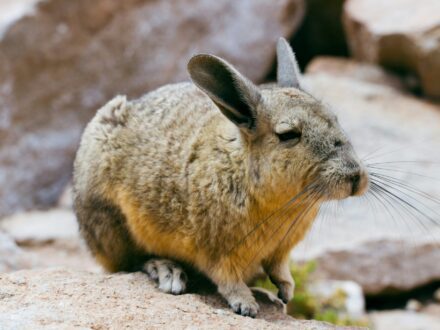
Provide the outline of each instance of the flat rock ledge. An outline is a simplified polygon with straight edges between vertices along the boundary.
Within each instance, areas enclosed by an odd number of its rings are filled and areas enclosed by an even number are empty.
[[[0,274],[0,324],[3,329],[148,329],[310,329],[318,330],[325,329],[351,329],[333,326],[324,322],[296,320],[285,314],[280,305],[259,299],[261,310],[257,319],[239,316],[230,311],[224,301],[217,295],[188,294],[177,296],[161,293],[147,279],[143,273],[98,274],[70,271],[62,269],[46,269],[44,270],[28,270],[5,274]]]

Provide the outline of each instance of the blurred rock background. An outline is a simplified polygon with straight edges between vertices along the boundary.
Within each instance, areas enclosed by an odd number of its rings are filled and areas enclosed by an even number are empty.
[[[357,284],[366,296],[366,305],[373,326],[379,329],[440,329],[440,308],[434,293],[440,284],[440,152],[440,0],[216,0],[124,0],[0,0],[0,219],[0,294],[0,327],[6,323],[7,328],[55,324],[63,320],[49,311],[62,298],[68,280],[87,287],[106,278],[82,246],[71,207],[69,184],[73,159],[82,130],[98,108],[117,93],[135,98],[164,84],[187,80],[186,63],[195,53],[206,52],[224,57],[255,82],[263,83],[274,79],[276,39],[282,35],[290,40],[305,75],[305,85],[319,98],[332,105],[361,156],[395,196],[378,192],[361,199],[326,205],[310,234],[291,254],[297,262],[317,260],[317,280],[342,280]],[[15,291],[19,287],[30,287],[29,291],[40,292],[52,280],[59,285],[52,288],[45,300],[37,303],[41,315],[22,314]],[[132,310],[113,314],[114,324],[139,324],[137,306]],[[244,320],[234,318],[220,302],[205,313],[218,313],[232,325],[245,327]],[[275,310],[263,315],[274,327],[292,326]],[[104,319],[89,316],[78,320],[79,327],[105,326]],[[257,320],[245,326],[260,328],[272,326]],[[147,291],[158,300],[167,299],[148,287]],[[191,314],[202,327],[210,323]],[[124,289],[116,278],[114,290]],[[53,266],[60,266],[67,270],[46,270]],[[323,325],[303,323],[304,328]],[[178,317],[186,323],[183,313],[168,318]],[[92,278],[81,271],[96,273]],[[398,199],[407,200],[416,210]],[[184,299],[175,308],[183,308]],[[126,312],[133,319],[125,320]],[[70,309],[74,314],[82,311]]]

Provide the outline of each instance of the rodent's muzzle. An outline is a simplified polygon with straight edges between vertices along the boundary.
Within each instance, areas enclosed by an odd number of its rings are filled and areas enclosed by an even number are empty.
[[[351,185],[351,196],[359,196],[363,194],[367,191],[369,183],[368,173],[364,170],[364,169],[360,168],[353,173],[349,175],[348,179]]]

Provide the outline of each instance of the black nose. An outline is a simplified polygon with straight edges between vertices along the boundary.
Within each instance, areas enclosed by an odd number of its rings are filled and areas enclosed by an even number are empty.
[[[350,177],[350,182],[351,180],[352,186],[351,195],[355,195],[359,189],[359,186],[361,178],[360,173],[356,173]]]

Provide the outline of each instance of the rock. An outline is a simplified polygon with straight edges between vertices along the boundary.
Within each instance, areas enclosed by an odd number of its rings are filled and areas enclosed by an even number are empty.
[[[440,305],[437,301],[437,303],[429,303],[425,306],[423,306],[422,311],[422,313],[436,317],[440,317]]]
[[[71,210],[54,209],[49,211],[36,211],[18,214],[5,218],[0,223],[0,228],[7,232],[19,245],[39,245],[57,240],[75,239],[79,237],[77,220],[75,216]]]
[[[344,296],[343,305],[338,312],[341,316],[345,316],[353,320],[359,320],[365,318],[365,300],[361,286],[355,282],[351,281],[323,280],[319,280],[317,281],[313,281],[308,288],[309,292],[321,301],[328,301],[336,298],[342,295]]]
[[[26,269],[34,267],[35,263],[33,259],[30,255],[26,253],[20,248],[15,244],[14,240],[5,233],[0,230],[0,274],[3,273],[22,269]],[[0,294],[0,301],[1,299],[1,292]]]
[[[32,14],[34,10],[35,6],[40,0],[2,0],[1,6],[2,10],[0,12],[0,39],[10,26],[12,24],[18,19],[24,16]]]
[[[366,294],[375,294],[387,291],[409,290],[440,279],[440,256],[438,252],[440,233],[440,208],[439,199],[440,157],[438,153],[440,138],[440,107],[436,105],[399,92],[395,89],[327,73],[306,75],[304,83],[312,94],[330,104],[338,115],[340,123],[350,137],[357,152],[367,165],[370,172],[391,176],[414,188],[409,189],[395,183],[388,188],[420,209],[421,213],[383,194],[369,193],[364,198],[353,198],[338,203],[334,202],[324,205],[311,231],[302,243],[293,250],[292,257],[297,260],[316,260],[318,264],[317,272],[325,278],[354,281],[360,284]],[[413,189],[418,189],[422,193],[416,194]]]
[[[188,79],[186,64],[191,55],[201,52],[213,53],[226,58],[256,82],[261,81],[271,68],[275,55],[275,42],[279,36],[291,36],[301,20],[304,11],[303,0],[245,0],[238,2],[227,0],[212,1],[204,0],[179,1],[172,4],[168,1],[126,0],[101,0],[91,1],[49,0],[36,3],[28,0],[29,8],[20,10],[12,16],[1,15],[4,31],[0,46],[0,216],[20,210],[53,205],[70,178],[72,162],[82,129],[98,108],[116,94],[127,94],[130,98],[139,96],[161,85]],[[1,1],[0,12],[5,13],[11,3]],[[19,13],[33,13],[20,18]]]
[[[35,261],[32,268],[41,268],[64,267],[62,268],[78,271],[84,271],[96,273],[101,273],[104,271],[91,255],[83,242],[79,240],[70,239],[68,240],[57,240],[49,243],[37,245],[23,246],[20,248],[28,254],[34,256],[31,258]],[[31,267],[21,267],[15,270],[30,268]]]
[[[434,241],[419,242],[415,243],[391,238],[377,241],[373,238],[367,242],[355,244],[348,244],[342,248],[328,250],[319,255],[316,259],[318,265],[317,272],[322,276],[326,278],[354,281],[361,285],[366,294],[376,294],[399,291],[407,291],[440,279],[440,257],[438,251],[438,243]]]
[[[370,314],[371,319],[373,323],[375,330],[388,330],[392,329],[407,330],[432,330],[440,328],[440,318],[413,312],[403,311],[399,311],[397,310],[395,311],[376,312]]]
[[[261,310],[257,319],[239,316],[233,313],[218,295],[198,294],[187,294],[175,296],[159,292],[147,279],[145,275],[140,273],[108,275],[54,269],[44,270],[22,271],[4,275],[0,279],[0,324],[7,329],[77,328],[98,329],[120,329],[124,328],[135,329],[155,328],[198,329],[230,329],[234,328],[245,329],[343,329],[322,322],[295,320],[281,311],[277,305],[260,302]]]
[[[434,292],[434,299],[438,302],[440,302],[440,288],[438,289]]]
[[[408,0],[348,0],[344,7],[344,20],[349,46],[354,56],[358,59],[377,63],[391,68],[413,72],[419,76],[424,93],[434,98],[440,98],[440,44],[440,2],[436,0],[424,0],[422,6],[418,1]]]
[[[308,65],[306,69],[306,74],[312,74],[316,73],[320,74],[325,73],[333,76],[337,76],[388,86],[404,92],[406,89],[405,85],[399,77],[391,73],[376,65],[361,62],[351,59],[336,57],[321,56],[313,59]]]
[[[21,259],[34,261],[30,264],[27,262],[22,262],[16,263],[14,267],[7,267],[4,272],[8,271],[31,268],[38,268],[62,266],[69,269],[78,270],[83,270],[95,272],[101,272],[102,268],[98,265],[89,253],[85,245],[79,236],[78,227],[75,216],[71,210],[59,209],[55,209],[47,211],[36,211],[14,215],[7,218],[0,222],[0,230],[4,230],[12,244],[21,251],[19,255]],[[0,265],[5,263],[9,258],[4,261],[0,261]],[[13,256],[12,261],[18,258]],[[18,248],[15,244],[19,244]]]
[[[421,302],[415,299],[409,299],[405,307],[405,309],[409,311],[416,312],[422,310],[423,306]]]
[[[68,209],[72,209],[73,207],[73,200],[72,185],[70,182],[64,189],[58,199],[57,204],[56,206],[59,208]]]

